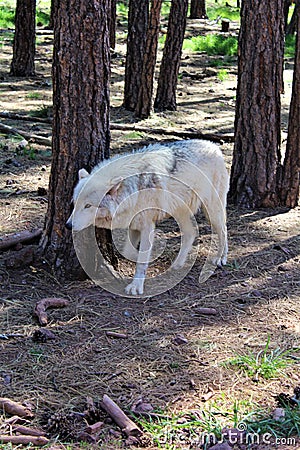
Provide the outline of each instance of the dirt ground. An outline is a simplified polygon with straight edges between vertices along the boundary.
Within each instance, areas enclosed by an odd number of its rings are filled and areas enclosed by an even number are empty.
[[[93,448],[92,438],[84,448],[75,443],[69,446],[65,443],[89,439],[84,432],[86,421],[104,420],[96,448],[113,449],[127,445],[119,430],[97,406],[105,393],[127,411],[139,402],[163,416],[183,416],[215,410],[224,426],[233,427],[233,406],[238,404],[239,415],[250,405],[272,412],[276,406],[275,396],[282,392],[291,395],[295,386],[300,385],[299,357],[300,339],[299,279],[300,269],[300,207],[293,210],[239,210],[228,206],[229,252],[228,265],[219,270],[202,285],[198,281],[210,232],[208,224],[200,219],[199,254],[191,271],[177,286],[155,297],[135,299],[114,295],[87,281],[68,282],[56,279],[55,275],[34,258],[30,245],[0,252],[0,395],[30,405],[35,415],[29,425],[44,426],[51,440],[51,449]],[[215,64],[217,57],[208,57],[204,54],[183,52],[178,89],[178,110],[154,115],[138,124],[149,128],[149,133],[112,131],[112,153],[170,137],[150,133],[156,127],[177,130],[190,130],[227,135],[233,133],[236,78],[237,73],[236,58],[222,58],[227,76],[221,81]],[[21,140],[0,134],[0,235],[42,227],[47,204],[47,190],[51,156],[50,148],[33,144],[24,147]],[[1,69],[1,111],[35,115],[48,110],[51,104],[51,82],[50,71],[52,35],[43,32],[38,34],[36,77],[31,79],[15,79],[8,76],[12,42],[3,33],[0,53]],[[237,354],[257,353],[265,348],[269,337],[271,350],[291,350],[295,361],[281,374],[268,380],[252,378],[234,368],[222,364]],[[111,121],[115,123],[135,123],[134,116],[122,108],[122,98],[125,52],[124,41],[120,38],[112,60]],[[144,443],[144,448],[189,449],[200,448],[200,444],[193,443],[188,431],[183,428],[179,434],[161,436],[159,445],[150,433]],[[61,297],[70,301],[66,307],[49,311],[49,322],[46,328],[54,334],[44,336],[33,312],[36,302],[45,297]],[[52,135],[49,123],[17,121],[1,118],[1,122],[27,132],[47,136]],[[285,92],[282,98],[282,135],[285,140],[292,78],[292,62],[286,61]],[[204,21],[188,22],[188,33],[195,34],[213,26]],[[233,145],[224,142],[221,146],[229,170]],[[25,248],[24,265],[12,267],[16,253]],[[199,312],[200,307],[216,308],[216,315],[204,315]],[[87,408],[87,398],[93,398],[95,410],[82,417]],[[299,448],[299,440],[290,445],[280,442],[276,449]],[[126,338],[116,338],[107,335],[108,330],[126,334]],[[6,419],[4,413],[0,418],[0,435]],[[262,444],[255,447],[261,449],[274,448],[271,444]],[[173,236],[168,224],[162,230]],[[213,393],[206,401],[207,392]]]

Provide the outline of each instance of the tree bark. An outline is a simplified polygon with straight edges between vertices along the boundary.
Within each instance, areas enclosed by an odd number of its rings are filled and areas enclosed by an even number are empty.
[[[297,8],[296,21],[296,43],[292,95],[291,100],[289,117],[288,134],[287,144],[283,167],[281,183],[281,191],[280,193],[282,204],[292,208],[298,205],[299,197],[299,183],[300,161],[300,130],[299,126],[300,122],[300,9],[299,7],[300,1],[297,0],[295,8]]]
[[[176,110],[176,92],[181,55],[186,24],[186,20],[188,5],[188,0],[173,0],[171,6],[169,18],[167,35],[159,75],[157,91],[154,107],[159,111],[170,110]]]
[[[72,243],[72,233],[65,228],[65,223],[71,212],[71,202],[74,186],[77,182],[78,170],[83,167],[89,170],[101,160],[109,156],[110,133],[109,128],[109,90],[110,68],[109,33],[109,15],[110,0],[66,0],[61,2],[55,22],[54,37],[53,92],[54,101],[53,122],[52,162],[49,189],[49,202],[41,245],[41,249],[49,262],[58,273],[76,273],[79,266]]]
[[[193,19],[205,19],[209,18],[207,16],[206,9],[205,0],[191,0],[190,13],[190,18]]]
[[[111,0],[111,5],[110,22],[109,26],[110,32],[110,48],[115,49],[116,43],[116,14],[117,0]]]
[[[10,69],[10,75],[18,77],[27,77],[35,75],[35,66],[34,62],[35,52],[35,22],[36,0],[17,0],[15,19],[15,30],[13,46],[13,56]]]
[[[284,27],[283,0],[278,0],[274,4],[273,0],[251,0],[242,2],[241,17],[241,25],[239,37],[239,55],[237,95],[235,125],[235,141],[231,174],[229,198],[236,204],[246,208],[267,207],[273,207],[279,204],[278,185],[281,159],[280,146],[280,131],[281,125],[280,104],[280,96],[282,89],[283,59],[284,45]]]
[[[162,0],[152,0],[151,7],[149,24],[147,32],[146,46],[143,60],[143,64],[141,77],[141,81],[135,112],[136,116],[140,118],[145,118],[149,117],[151,111],[152,103],[153,90],[154,74],[157,56],[157,51],[160,20],[160,15],[162,3]]]
[[[124,98],[123,106],[128,110],[133,111],[135,110],[138,98],[138,94],[141,83],[141,78],[146,41],[146,36],[149,17],[149,0],[129,0],[128,21],[127,51],[126,58],[125,75]]]

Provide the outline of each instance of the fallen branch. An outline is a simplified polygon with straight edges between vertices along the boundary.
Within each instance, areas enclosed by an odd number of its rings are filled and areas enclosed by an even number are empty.
[[[0,123],[0,132],[1,132],[5,134],[11,134],[18,135],[26,139],[27,140],[34,142],[41,145],[50,146],[52,145],[52,140],[48,138],[41,136],[36,135],[19,130],[13,127],[11,127],[2,123]]]
[[[143,433],[141,430],[121,409],[108,395],[104,395],[102,401],[101,406],[112,418],[121,429],[128,437],[132,436],[137,437],[141,436]]]
[[[223,135],[207,133],[203,133],[199,131],[181,131],[169,129],[161,128],[152,128],[139,126],[135,125],[122,124],[118,124],[110,123],[110,130],[131,131],[135,131],[144,132],[148,134],[157,134],[175,136],[192,139],[200,139],[209,140],[220,143],[225,142],[229,143],[234,142],[234,135],[232,134],[227,135]]]
[[[40,323],[42,326],[47,325],[48,321],[46,310],[51,307],[54,308],[61,308],[67,306],[70,302],[66,299],[53,297],[55,298],[45,298],[36,303],[36,305],[34,311],[38,318]]]
[[[43,436],[39,436],[19,435],[14,436],[4,435],[0,435],[0,443],[8,443],[25,445],[30,444],[41,446],[45,445],[50,442],[48,441],[50,440]]]
[[[37,117],[25,115],[18,114],[14,113],[6,112],[0,112],[0,117],[3,118],[7,119],[24,121],[33,122],[38,122],[43,123],[52,124],[52,119],[48,118]]]
[[[28,408],[19,403],[9,399],[10,398],[0,398],[0,410],[2,410],[6,413],[12,415],[16,415],[20,417],[34,417],[34,415],[32,411]]]
[[[202,139],[220,143],[225,142],[230,143],[234,142],[234,135],[232,134],[223,135],[211,133],[204,133],[200,131],[177,130],[162,128],[152,128],[129,124],[122,124],[110,123],[110,130],[131,131],[143,132],[149,134],[156,134],[174,136],[191,139]],[[40,136],[32,135],[0,123],[0,131],[1,131],[7,134],[17,134],[25,138],[44,145],[51,146],[51,139]],[[13,120],[30,121],[52,124],[52,119],[25,116],[18,114],[6,112],[0,113],[0,117]]]
[[[12,428],[12,432],[14,433],[18,433],[23,435],[36,436],[45,436],[46,434],[44,431],[36,428],[27,427],[22,425],[14,425]]]
[[[5,250],[10,248],[18,244],[21,244],[29,242],[40,237],[42,233],[42,229],[38,229],[32,231],[26,230],[11,234],[0,237],[0,250]]]

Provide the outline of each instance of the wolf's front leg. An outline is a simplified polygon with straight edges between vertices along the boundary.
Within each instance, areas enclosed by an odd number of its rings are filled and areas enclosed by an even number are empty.
[[[151,223],[141,230],[140,237],[140,243],[139,250],[136,267],[135,275],[132,282],[124,289],[127,294],[138,295],[143,295],[144,284],[146,273],[149,264],[154,238],[155,223]]]

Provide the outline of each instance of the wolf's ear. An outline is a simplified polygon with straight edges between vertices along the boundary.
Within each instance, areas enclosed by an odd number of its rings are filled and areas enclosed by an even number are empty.
[[[121,177],[117,177],[112,180],[113,187],[107,192],[112,196],[114,196],[117,192],[123,180],[123,178]]]
[[[79,180],[80,180],[89,176],[89,173],[83,168],[79,170],[78,173]]]

